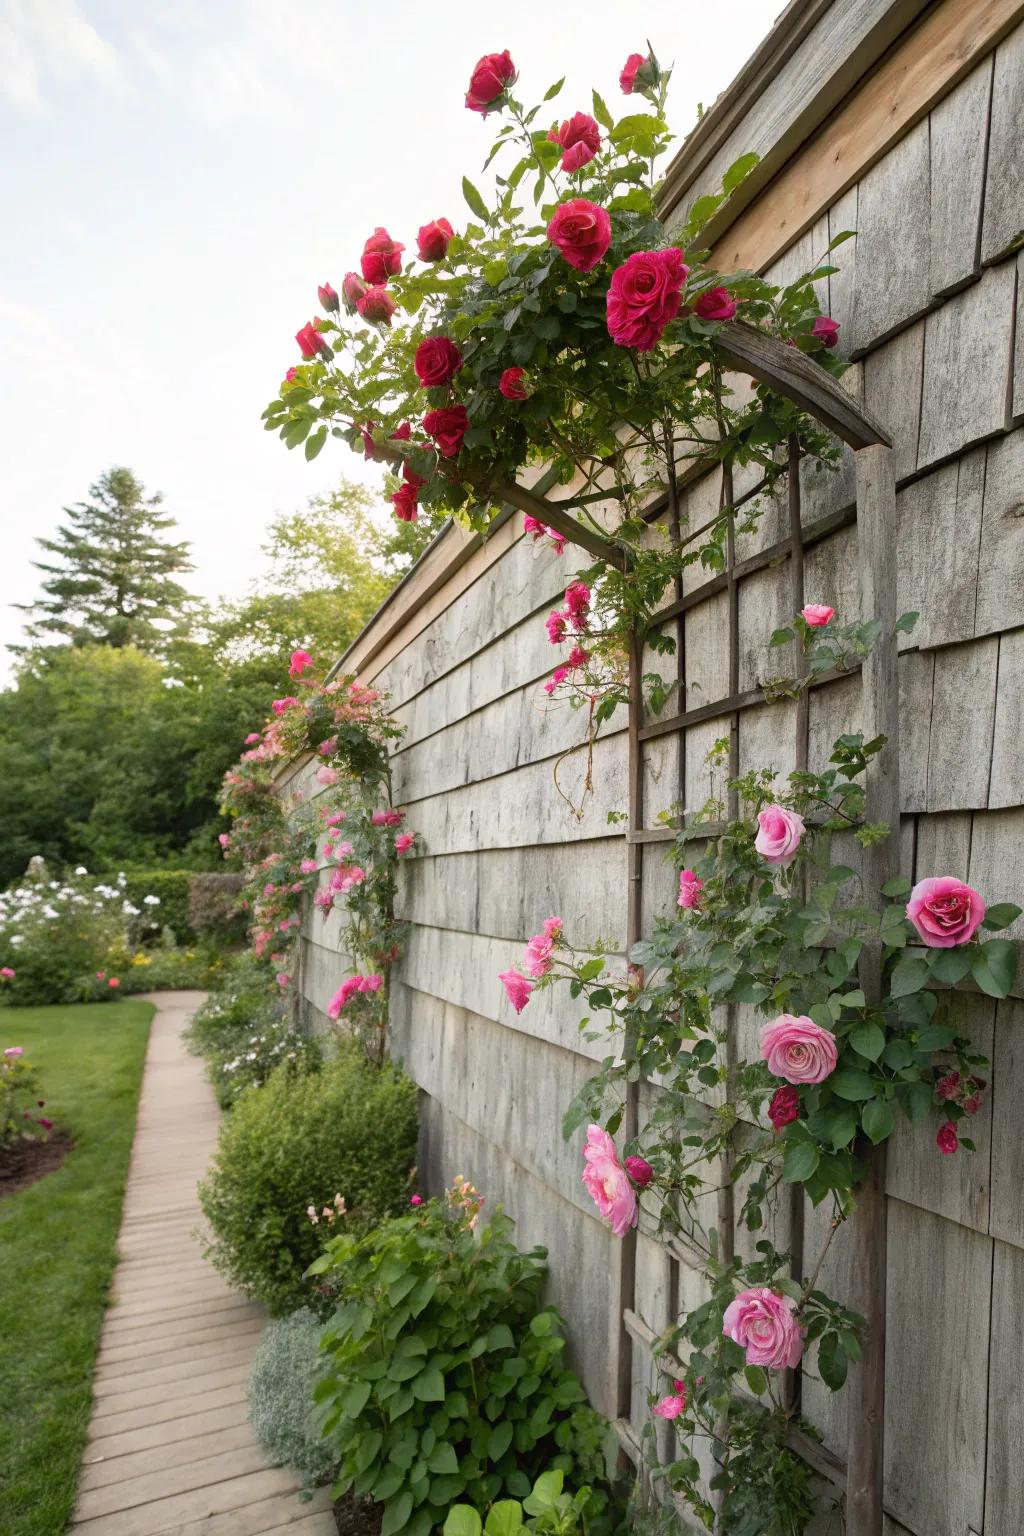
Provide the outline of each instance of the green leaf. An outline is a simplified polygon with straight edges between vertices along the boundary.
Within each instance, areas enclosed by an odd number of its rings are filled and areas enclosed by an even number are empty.
[[[491,1462],[498,1462],[508,1449],[512,1441],[513,1435],[513,1426],[510,1420],[504,1419],[494,1426],[490,1433],[488,1441],[488,1457]]]
[[[894,1116],[890,1102],[875,1097],[863,1105],[861,1116],[864,1131],[873,1143],[877,1145],[891,1135],[894,1127]]]
[[[858,1053],[873,1062],[877,1061],[885,1048],[886,1037],[879,1025],[873,1022],[867,1022],[852,1030],[849,1036],[850,1043]]]
[[[545,102],[552,100],[561,92],[565,82],[565,77],[562,77],[548,89],[543,98]]]
[[[524,1500],[523,1507],[525,1512],[531,1515],[541,1515],[555,1508],[562,1491],[564,1476],[562,1470],[554,1470],[542,1474],[537,1480],[530,1495]]]
[[[849,239],[855,237],[856,231],[850,230],[843,230],[833,238],[826,249],[830,252]]]
[[[450,1442],[441,1440],[434,1448],[427,1460],[428,1469],[433,1473],[441,1475],[454,1475],[458,1473],[459,1465],[456,1453]]]
[[[723,177],[722,184],[723,191],[728,194],[732,193],[746,178],[757,165],[760,158],[754,151],[743,155],[730,166]]]
[[[492,1506],[488,1515],[485,1530],[485,1536],[514,1536],[523,1529],[522,1508],[516,1500],[500,1500]]]
[[[905,997],[922,989],[928,979],[929,969],[926,959],[911,955],[902,957],[894,968],[890,980],[890,994],[892,998]]]
[[[818,1147],[812,1141],[802,1141],[790,1145],[784,1157],[782,1176],[784,1181],[792,1183],[805,1181],[813,1175],[818,1166],[820,1155]]]
[[[995,939],[981,945],[975,955],[971,968],[971,974],[983,992],[995,998],[1006,998],[1013,984],[1016,972],[1016,954],[1014,946],[1009,940]]]
[[[994,903],[987,910],[983,925],[986,929],[998,930],[1009,926],[1021,916],[1022,909],[1014,903]]]
[[[794,637],[794,631],[790,626],[774,630],[770,640],[770,647],[778,647],[791,641]]]
[[[949,949],[934,949],[929,952],[928,961],[931,975],[935,980],[952,985],[964,978],[970,972],[974,955],[969,949],[961,947]]]
[[[405,1490],[387,1503],[385,1507],[381,1528],[381,1536],[393,1536],[404,1529],[407,1523],[413,1507],[413,1494],[409,1490]]]
[[[896,898],[910,894],[911,882],[904,877],[900,876],[885,883],[881,888],[882,894],[888,897]]]
[[[720,195],[707,194],[696,199],[689,210],[687,228],[696,233],[715,213],[723,200]]]
[[[911,633],[915,626],[920,615],[917,611],[909,611],[902,614],[897,620],[894,627],[895,632]]]
[[[357,1382],[350,1388],[343,1401],[342,1406],[346,1415],[352,1418],[358,1418],[365,1407],[371,1394],[372,1386],[369,1381],[362,1380]]]
[[[839,1098],[855,1102],[872,1098],[876,1091],[876,1084],[867,1072],[854,1067],[841,1067],[826,1080],[828,1085]]]
[[[310,461],[316,458],[323,447],[327,436],[327,426],[323,425],[317,429],[306,439],[304,451],[306,460]]]
[[[848,1359],[838,1334],[830,1332],[822,1336],[818,1350],[818,1361],[819,1371],[824,1382],[834,1392],[840,1390],[844,1384],[847,1376]]]
[[[748,1388],[754,1396],[760,1397],[767,1391],[768,1385],[767,1375],[762,1368],[755,1366],[745,1366],[744,1373]]]
[[[415,1399],[421,1402],[435,1401],[440,1402],[444,1400],[444,1379],[442,1374],[437,1368],[428,1368],[419,1375],[412,1383],[411,1391]]]
[[[600,124],[607,130],[611,130],[614,124],[612,116],[602,97],[595,88],[592,93],[592,99],[594,115]]]
[[[443,1529],[443,1536],[481,1536],[482,1526],[479,1514],[469,1505],[455,1505],[448,1513]]]
[[[465,200],[471,211],[486,223],[490,216],[486,205],[479,191],[467,177],[463,176],[462,181],[462,189]]]

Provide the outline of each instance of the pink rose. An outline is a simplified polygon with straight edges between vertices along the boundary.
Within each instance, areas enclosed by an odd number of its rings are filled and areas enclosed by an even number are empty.
[[[577,643],[570,651],[566,659],[567,665],[571,668],[582,668],[590,661],[591,653]]]
[[[970,941],[985,916],[986,904],[978,892],[954,876],[925,878],[914,886],[906,907],[906,915],[928,947],[953,947]]]
[[[616,344],[643,352],[651,351],[658,343],[665,329],[678,313],[681,302],[681,291],[689,271],[678,248],[671,247],[664,250],[634,253],[613,274],[607,297],[607,321],[609,333]]]
[[[562,123],[560,130],[549,135],[563,150],[561,166],[565,172],[575,172],[590,162],[599,151],[601,142],[599,126],[595,119],[587,113],[578,112]]]
[[[16,975],[16,971],[12,968],[8,966],[0,967],[0,977],[4,980],[9,980],[14,979]]]
[[[230,843],[230,836],[226,833],[222,833],[218,835],[218,841],[221,846],[226,849]]]
[[[553,916],[546,919],[541,932],[532,936],[528,941],[523,964],[533,978],[539,979],[548,973],[553,966],[552,951],[561,942],[563,923],[560,917]]]
[[[108,987],[114,989],[118,988],[120,985],[119,979],[115,977],[110,977],[107,983]]]
[[[494,53],[483,56],[474,67],[465,99],[466,107],[484,115],[497,103],[517,78],[516,68],[507,49],[499,53]]]
[[[414,367],[421,385],[424,389],[446,385],[463,365],[463,358],[459,347],[445,336],[427,337],[419,343],[414,358]]]
[[[693,870],[685,869],[680,873],[679,882],[679,892],[677,906],[688,910],[698,908],[704,883],[698,878]]]
[[[629,55],[620,73],[619,82],[623,94],[633,94],[642,86],[655,83],[656,73],[653,59],[638,53]]]
[[[311,654],[304,650],[300,649],[293,652],[290,657],[289,676],[293,678],[300,677],[307,668],[313,665],[314,660]]]
[[[559,205],[547,227],[547,238],[559,251],[568,264],[580,272],[589,272],[604,258],[611,241],[611,222],[607,212],[588,200],[578,198],[569,200]]]
[[[290,981],[290,976],[286,973],[282,972],[278,972],[275,978],[278,986],[283,989],[289,985]]]
[[[766,1288],[751,1288],[741,1292],[727,1307],[723,1320],[723,1334],[745,1349],[748,1364],[778,1369],[794,1368],[800,1360],[803,1350],[803,1331],[794,1315],[795,1301]]]
[[[37,1117],[37,1124],[47,1132],[53,1130],[55,1122],[54,1122],[46,1117]]]
[[[427,435],[433,438],[441,455],[446,458],[451,458],[457,455],[461,448],[465,434],[470,424],[465,405],[458,404],[453,406],[428,412],[422,422],[423,428]]]
[[[936,1084],[936,1095],[943,1100],[950,1100],[956,1098],[958,1094],[961,1079],[959,1071],[953,1071],[940,1079]]]
[[[940,1151],[945,1155],[957,1153],[959,1142],[957,1130],[953,1122],[947,1122],[940,1126],[936,1136],[936,1143]]]
[[[839,323],[827,316],[818,316],[815,320],[810,333],[812,337],[828,348],[832,348],[836,346],[838,339]]]
[[[638,1206],[636,1194],[625,1169],[619,1160],[612,1137],[599,1126],[592,1124],[588,1128],[586,1145],[584,1149],[585,1166],[583,1180],[603,1219],[609,1222],[614,1235],[624,1237],[628,1230],[638,1223]]]
[[[410,1205],[414,1207],[420,1206],[423,1202],[421,1196],[417,1194],[413,1194],[410,1198]]]
[[[565,639],[569,617],[568,613],[558,610],[554,610],[548,616],[545,623],[549,639],[552,644],[559,644]]]
[[[363,318],[373,323],[383,324],[390,327],[391,318],[398,307],[385,285],[375,285],[367,288],[365,293],[356,301],[356,308]]]
[[[566,608],[574,627],[578,630],[583,628],[588,614],[592,596],[591,588],[583,582],[577,581],[569,584],[565,590]]]
[[[700,294],[695,303],[696,312],[700,318],[709,321],[727,321],[733,319],[739,305],[726,288],[720,286]]]
[[[250,732],[245,739],[245,744],[250,745],[260,740],[260,732]]]
[[[534,987],[534,983],[514,969],[510,969],[503,973],[499,973],[499,979],[502,983],[509,1000],[518,1015],[522,1012],[528,1001]]]
[[[318,299],[325,312],[332,313],[339,311],[339,296],[330,283],[325,283],[318,287]]]
[[[406,853],[413,847],[415,840],[414,834],[404,833],[397,836],[394,843],[396,854],[400,857]]]
[[[836,1042],[833,1033],[818,1026],[809,1016],[784,1014],[762,1026],[760,1034],[761,1054],[772,1074],[793,1083],[817,1084],[825,1080],[835,1069],[837,1062]]]
[[[803,818],[799,814],[780,805],[771,805],[758,813],[759,830],[755,839],[755,849],[768,863],[785,866],[792,862],[800,845],[805,829]]]
[[[544,685],[544,691],[550,695],[554,692],[556,688],[568,678],[571,670],[569,666],[565,665],[560,665],[554,669],[550,679]]]
[[[359,299],[366,293],[368,285],[358,273],[350,272],[345,275],[342,287],[342,295],[347,311],[351,314],[356,312]]]
[[[835,610],[827,605],[815,604],[808,604],[801,611],[801,615],[808,626],[814,628],[826,626],[834,616]]]
[[[444,258],[454,234],[453,228],[447,219],[441,218],[430,222],[419,229],[417,254],[423,262],[437,262]]]
[[[318,354],[329,357],[333,355],[331,347],[324,338],[315,328],[313,322],[307,322],[296,334],[295,338],[300,347],[301,354],[304,360],[310,360]]]
[[[293,382],[297,376],[297,368],[293,366],[287,369],[285,375],[285,382]]]
[[[525,369],[521,367],[511,367],[504,370],[499,381],[498,389],[504,398],[514,401],[519,401],[527,398],[529,392],[523,385],[523,380],[525,376]]]
[[[10,1059],[14,1059],[22,1056],[24,1052],[24,1047],[7,1047],[3,1052],[4,1057]],[[11,975],[15,974],[11,971]]]
[[[654,1171],[651,1165],[643,1158],[637,1155],[631,1155],[625,1159],[625,1168],[630,1178],[636,1187],[640,1189],[646,1189],[650,1184],[654,1175]]]
[[[779,1130],[799,1117],[800,1098],[796,1087],[786,1085],[776,1089],[768,1108],[768,1117],[775,1129]]]
[[[389,276],[397,274],[401,269],[401,255],[405,248],[403,244],[394,241],[383,227],[377,227],[372,235],[366,240],[361,258],[361,269],[364,280],[373,285],[386,285]]]
[[[687,1398],[685,1384],[677,1379],[673,1384],[673,1392],[663,1397],[651,1407],[652,1416],[671,1421],[676,1419],[684,1413],[686,1408]]]

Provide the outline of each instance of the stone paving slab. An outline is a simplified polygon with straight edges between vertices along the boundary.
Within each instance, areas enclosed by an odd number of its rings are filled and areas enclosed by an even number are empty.
[[[119,1258],[95,1372],[93,1413],[71,1531],[86,1536],[332,1536],[336,1528],[326,1489],[303,1503],[300,1482],[291,1469],[270,1467],[247,1422],[247,1378],[265,1314],[234,1291],[203,1259],[197,1235],[202,1219],[196,1189],[215,1147],[220,1112],[200,1061],[187,1054],[180,1035],[203,993],[153,993],[157,1009],[150,1036],[118,1247]]]

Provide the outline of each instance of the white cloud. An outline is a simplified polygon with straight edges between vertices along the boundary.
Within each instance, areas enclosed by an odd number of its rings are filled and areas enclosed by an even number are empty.
[[[118,60],[114,48],[104,40],[83,14],[76,0],[0,0],[0,93],[22,110],[38,110],[44,106],[44,83],[50,79],[63,80],[85,75],[109,86],[118,82]]]

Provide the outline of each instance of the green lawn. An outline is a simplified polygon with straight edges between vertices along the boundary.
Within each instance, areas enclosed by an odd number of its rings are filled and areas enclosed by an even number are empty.
[[[20,1044],[39,1073],[47,1115],[73,1136],[75,1145],[62,1167],[0,1202],[0,1536],[59,1536],[72,1510],[78,1466],[90,1416],[92,1372],[110,1281],[152,1008],[149,1003],[123,1001],[116,1004],[0,1010],[0,1048]]]

